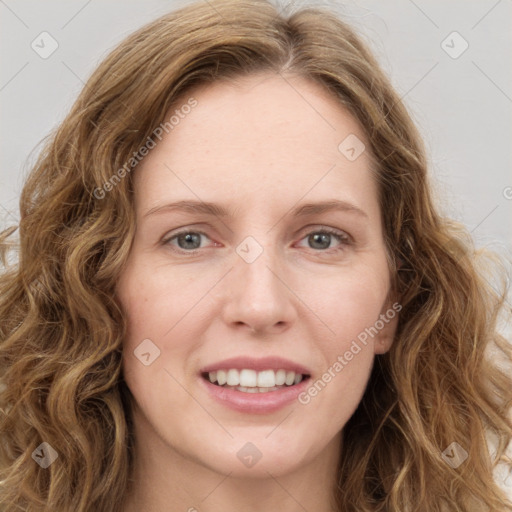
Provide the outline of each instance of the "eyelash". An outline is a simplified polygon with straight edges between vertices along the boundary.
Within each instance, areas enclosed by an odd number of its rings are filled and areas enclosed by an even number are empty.
[[[345,247],[351,244],[352,242],[351,238],[346,234],[341,231],[331,228],[323,227],[320,229],[315,229],[308,232],[301,238],[301,240],[313,234],[327,234],[335,237],[340,242],[340,246],[338,248],[322,249],[310,249],[319,253],[330,253],[331,251],[336,253],[345,249]],[[170,237],[163,239],[161,243],[166,246],[171,246],[173,251],[183,254],[188,254],[192,255],[197,253],[201,248],[190,250],[186,250],[172,245],[170,242],[182,235],[193,234],[198,234],[209,238],[207,234],[201,231],[188,229],[174,234]]]

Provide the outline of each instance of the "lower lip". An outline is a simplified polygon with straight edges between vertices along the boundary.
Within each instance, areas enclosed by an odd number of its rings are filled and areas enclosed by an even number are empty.
[[[222,404],[236,411],[245,413],[256,414],[266,414],[271,413],[285,407],[297,399],[298,395],[306,389],[309,383],[310,378],[306,378],[298,384],[281,388],[279,390],[260,393],[248,393],[226,388],[213,384],[201,376],[199,377],[211,397]]]

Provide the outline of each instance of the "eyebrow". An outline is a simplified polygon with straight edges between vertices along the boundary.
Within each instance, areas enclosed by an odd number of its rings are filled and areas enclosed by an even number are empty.
[[[220,217],[234,217],[233,213],[224,207],[218,204],[209,202],[190,200],[184,200],[158,206],[152,208],[143,215],[146,217],[158,213],[164,213],[172,211],[183,211],[189,213],[210,215]],[[348,202],[341,200],[330,200],[319,202],[302,204],[294,208],[291,212],[291,216],[298,217],[324,213],[330,211],[340,211],[358,214],[363,217],[368,218],[368,214],[358,207]]]

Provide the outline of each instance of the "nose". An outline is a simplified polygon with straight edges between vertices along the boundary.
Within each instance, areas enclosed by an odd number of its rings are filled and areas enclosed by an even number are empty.
[[[226,276],[227,280],[224,285],[222,316],[226,325],[259,334],[274,334],[283,332],[289,328],[297,317],[297,310],[295,304],[295,297],[287,281],[287,275],[278,261],[278,257],[272,254],[271,248],[265,248],[261,255],[250,264],[236,254],[233,270]]]

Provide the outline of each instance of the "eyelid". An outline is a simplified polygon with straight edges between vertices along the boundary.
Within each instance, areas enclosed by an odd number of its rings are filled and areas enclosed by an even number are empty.
[[[314,233],[325,233],[338,238],[340,245],[338,248],[331,248],[323,250],[310,249],[317,253],[325,253],[330,254],[333,252],[337,252],[342,250],[344,245],[345,246],[354,244],[354,239],[346,232],[340,229],[324,225],[311,225],[303,228],[300,232],[300,237],[299,242],[303,240],[306,237]],[[196,229],[192,226],[188,226],[183,228],[177,228],[178,232],[171,232],[171,236],[164,236],[161,242],[162,245],[168,245],[173,247],[173,250],[181,254],[194,254],[205,248],[200,248],[189,250],[182,249],[171,244],[170,242],[180,236],[190,233],[199,234],[211,240],[207,233],[199,229]],[[214,243],[218,245],[215,241]]]
[[[339,236],[351,243],[354,242],[353,237],[345,231],[341,229],[328,226],[326,225],[318,224],[316,225],[311,225],[307,226],[299,232],[303,234],[302,237],[303,237],[309,234],[319,232],[327,232],[327,233]]]
[[[189,228],[184,228],[176,232],[172,232],[170,236],[165,235],[162,239],[160,243],[165,246],[166,245],[171,245],[171,241],[175,239],[181,235],[184,235],[190,233],[199,234],[211,240],[211,238],[203,231],[199,229],[195,229],[193,227]],[[202,248],[190,250],[185,250],[178,247],[174,247],[177,252],[186,253],[192,254],[202,249]]]

